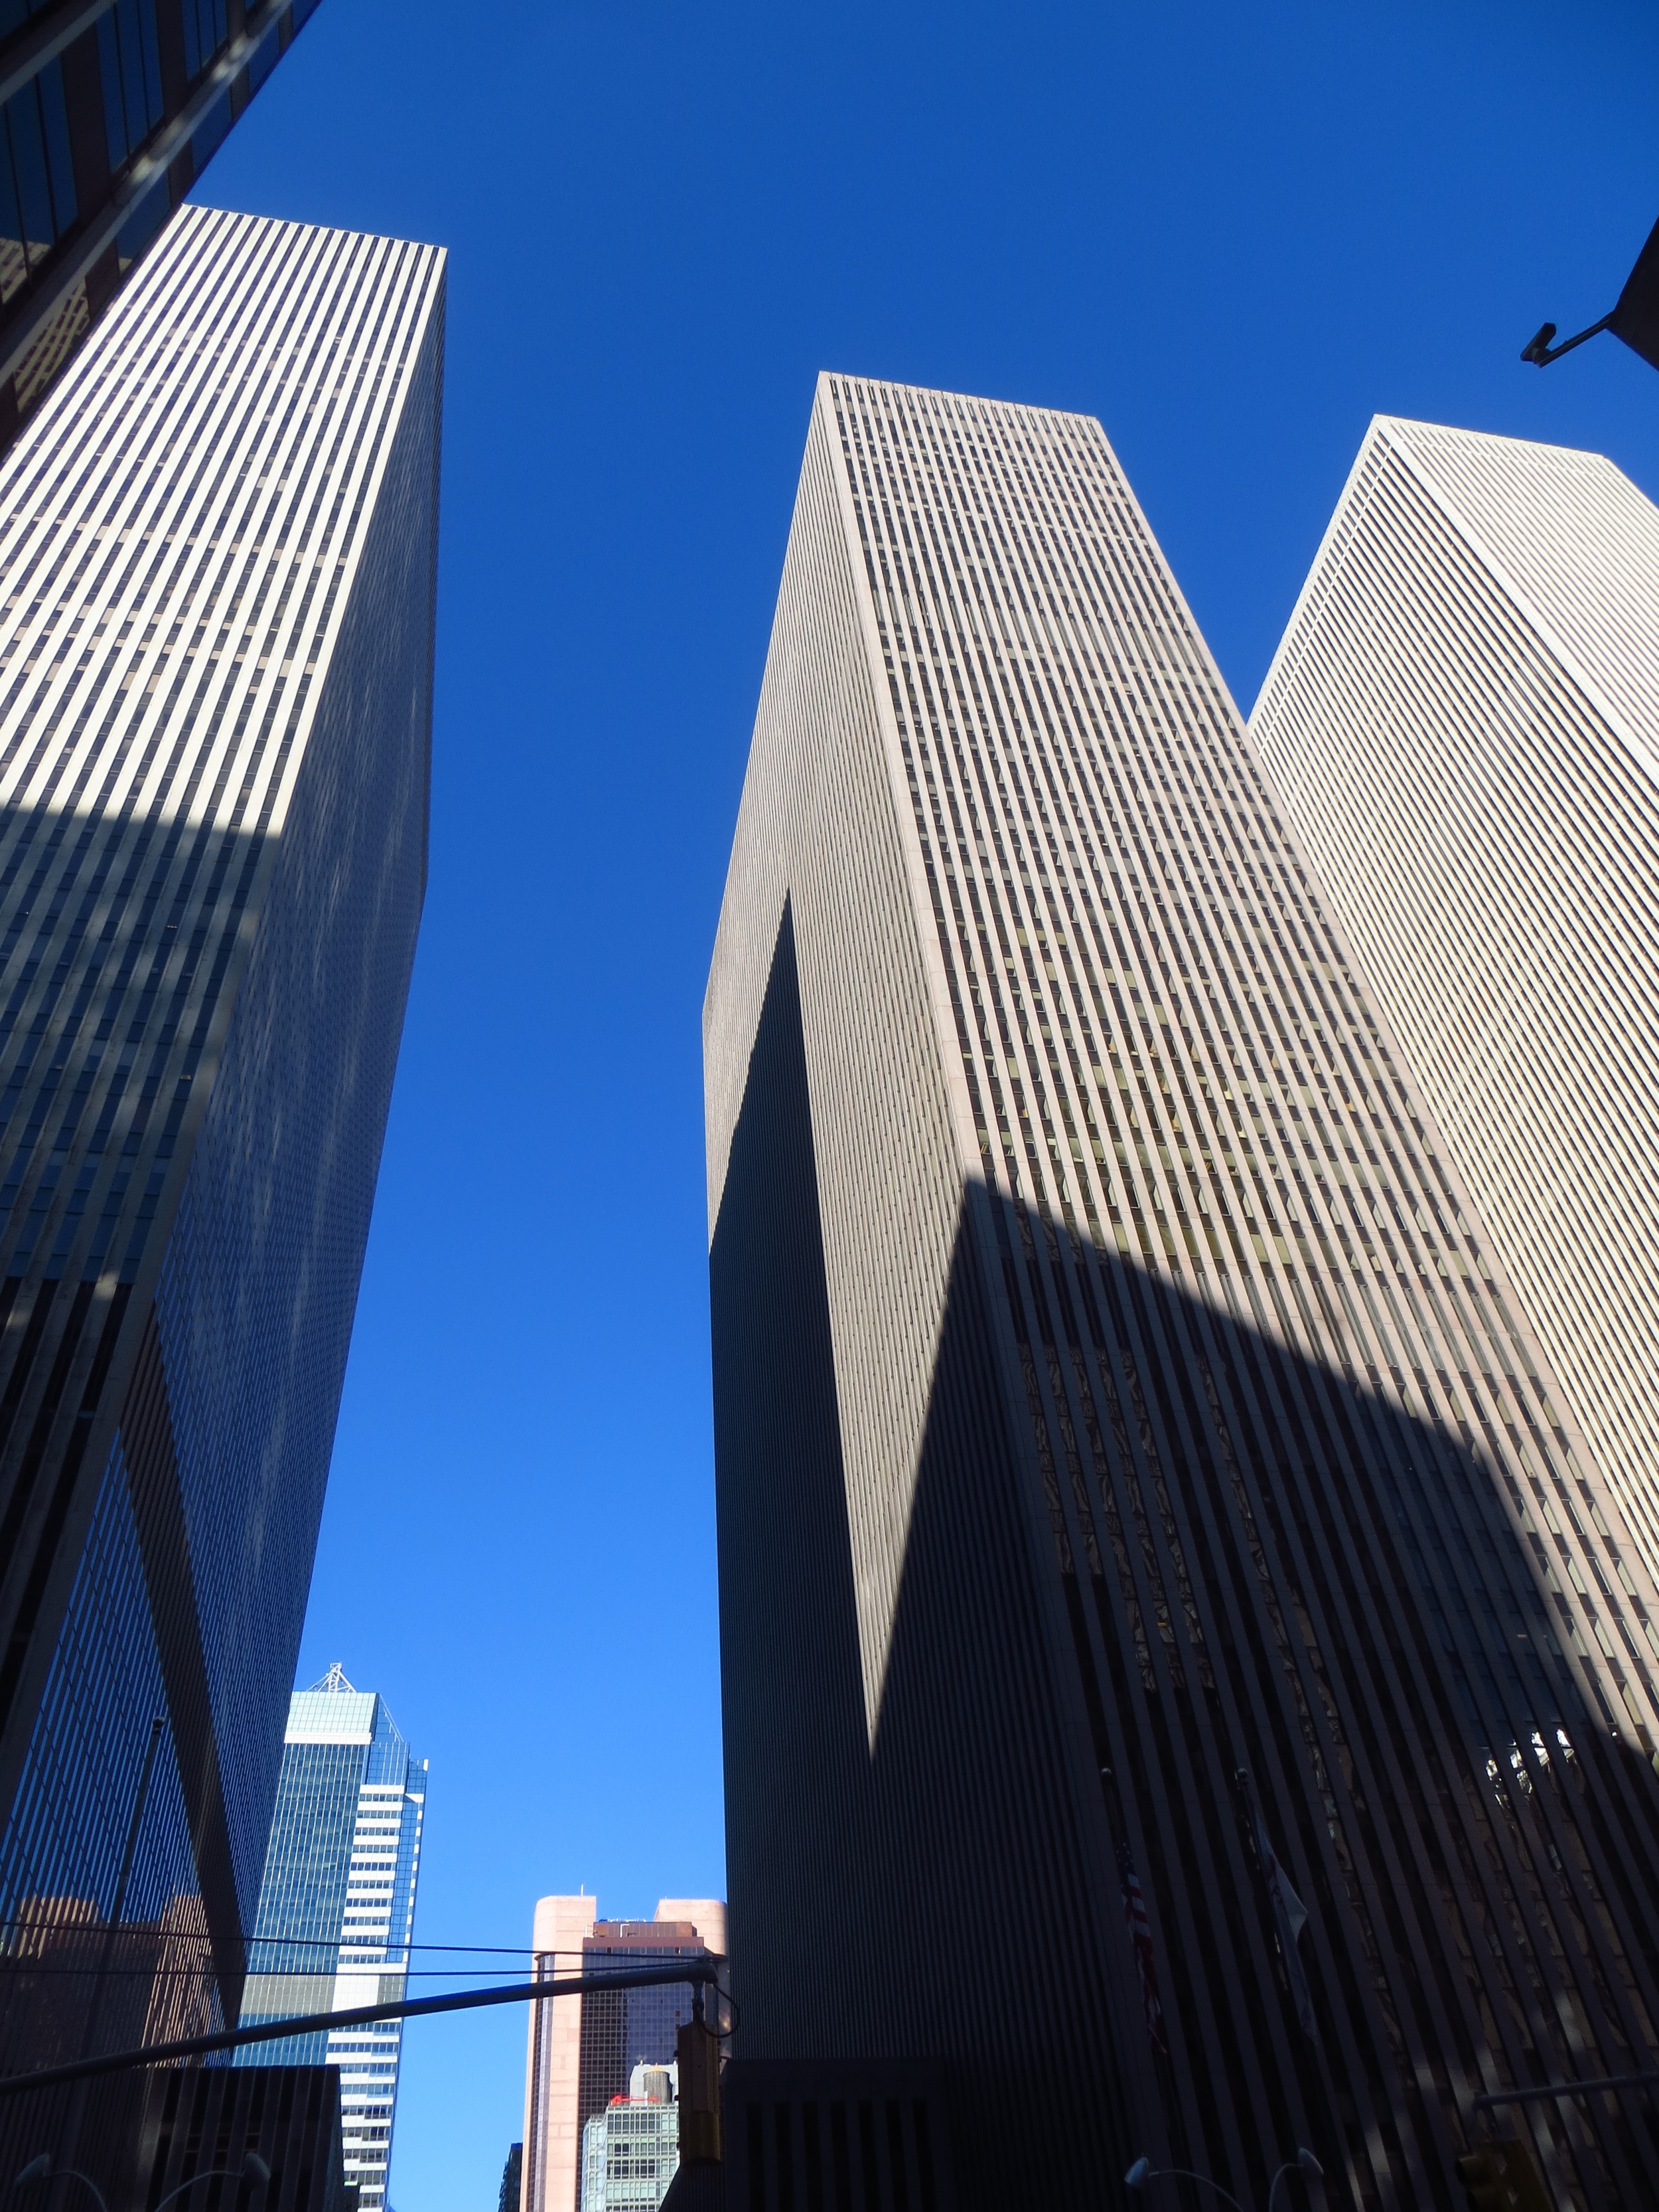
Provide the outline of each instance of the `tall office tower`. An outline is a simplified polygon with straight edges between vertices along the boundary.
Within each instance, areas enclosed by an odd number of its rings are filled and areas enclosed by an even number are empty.
[[[160,230],[318,3],[314,0],[7,0],[0,9],[0,451]]]
[[[0,465],[0,2073],[125,2045],[237,2012],[266,1852],[288,1706],[425,882],[444,257],[426,246],[194,210],[182,214]],[[16,2107],[0,2101],[0,2152]]]
[[[240,2017],[244,2024],[401,1999],[409,1973],[428,1762],[414,1758],[380,1696],[356,1692],[337,1663],[310,1690],[293,1694]],[[403,2023],[392,2022],[244,2047],[235,2062],[254,2066],[327,2064],[339,2067],[346,2183],[357,2188],[362,2212],[376,2212],[385,2204],[396,2109]]]
[[[633,2068],[642,2063],[658,2068],[675,2060],[678,2027],[690,2017],[690,1986],[675,1985],[559,1998],[532,2007],[526,2063],[525,2130],[522,2166],[523,2212],[580,2212],[583,2183],[582,2149],[585,2124],[629,2091]],[[653,1921],[599,1922],[595,1898],[545,1897],[537,1904],[533,1925],[533,1978],[538,1980],[692,1957],[726,1956],[726,1907],[719,1899],[663,1899]]]
[[[1030,408],[825,376],[815,402],[704,1010],[728,1868],[739,2059],[938,2058],[952,2078],[954,2166],[965,2204],[1111,2203],[1133,2157],[1195,2170],[1254,2204],[1301,2144],[1322,2163],[1330,2205],[1453,2206],[1455,2154],[1491,2124],[1475,2100],[1516,2086],[1640,2071],[1659,2059],[1659,1778],[1653,1772],[1656,1595],[1465,1189],[1262,777],[1232,704],[1097,422]],[[1651,2154],[1636,2101],[1509,2107],[1499,2130],[1528,2136],[1561,2205],[1638,2199]]]
[[[1606,459],[1581,453],[1381,417],[1373,422],[1263,689],[1251,723],[1262,757],[1561,1385],[1563,1395],[1653,1567],[1659,1567],[1659,511]]]

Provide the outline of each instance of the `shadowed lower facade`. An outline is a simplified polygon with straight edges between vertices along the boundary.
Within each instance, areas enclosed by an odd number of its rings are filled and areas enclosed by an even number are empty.
[[[939,2060],[949,2086],[957,2189],[965,2204],[1115,2203],[1132,2158],[1196,2169],[1250,2203],[1302,2142],[1319,2156],[1333,2205],[1458,2204],[1455,2154],[1490,2129],[1476,2095],[1659,2063],[1659,1830],[1653,1587],[1253,757],[1236,712],[1097,422],[1040,410],[827,376],[817,390],[704,1013],[731,1954],[744,2061]],[[1514,2113],[1562,2206],[1636,2202],[1655,2144],[1642,2094]],[[1273,1861],[1309,1909],[1299,1937],[1273,1903]]]

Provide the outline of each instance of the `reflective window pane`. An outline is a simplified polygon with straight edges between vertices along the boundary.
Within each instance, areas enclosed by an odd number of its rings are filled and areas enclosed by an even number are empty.
[[[54,235],[60,236],[76,219],[76,203],[60,61],[54,58],[41,71],[37,81],[40,90],[55,227]]]
[[[54,239],[46,155],[35,82],[31,82],[6,103],[5,112],[10,142],[15,184],[21,207],[24,238],[31,265],[48,252]]]
[[[0,123],[0,301],[9,298],[23,284],[27,273],[21,221],[15,194],[8,134]]]
[[[147,135],[148,127],[139,35],[137,0],[118,0],[116,14],[128,143],[130,149],[139,145]]]
[[[104,105],[110,166],[113,173],[125,164],[128,152],[113,14],[100,16],[96,27],[100,70]]]
[[[142,46],[142,62],[146,106],[146,132],[160,122],[161,112],[161,93],[155,15],[155,0],[139,0],[138,14]]]

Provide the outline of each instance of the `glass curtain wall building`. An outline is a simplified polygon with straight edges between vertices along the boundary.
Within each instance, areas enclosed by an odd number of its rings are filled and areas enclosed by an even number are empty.
[[[163,2038],[236,2015],[264,1863],[282,1744],[425,883],[443,313],[443,255],[425,246],[191,209],[182,213],[1,465],[0,471],[0,2072]]]
[[[1250,726],[1264,761],[1468,1184],[1598,1462],[1615,1487],[1650,1568],[1659,1567],[1659,507],[1600,455],[1381,417],[1372,424],[1258,701]],[[1584,1577],[1571,1522],[1538,1530],[1559,1575]]]
[[[399,2000],[406,1992],[426,1796],[428,1763],[413,1757],[380,1695],[356,1692],[337,1664],[319,1683],[291,1698],[279,1784],[240,2017],[244,2023]],[[357,2188],[362,2212],[376,2212],[386,2203],[403,2024],[396,2022],[246,2047],[236,2063],[339,2066],[346,2183]]]
[[[314,0],[0,0],[0,451],[194,182],[318,3]]]
[[[1492,2126],[1477,2097],[1659,2065],[1659,1792],[1654,1588],[1423,1097],[1370,997],[1100,424],[1079,416],[829,375],[818,384],[705,1003],[705,1066],[726,1791],[739,2061],[939,2060],[951,2084],[955,2174],[965,2205],[1112,2203],[1133,2159],[1195,2170],[1247,2203],[1307,2144],[1332,2207],[1460,2207],[1455,2155]],[[1528,2137],[1560,2207],[1635,2203],[1649,2186],[1652,2139],[1640,2094],[1506,2110],[1497,2130]],[[1539,1524],[1577,1526],[1576,1583],[1534,1547]]]

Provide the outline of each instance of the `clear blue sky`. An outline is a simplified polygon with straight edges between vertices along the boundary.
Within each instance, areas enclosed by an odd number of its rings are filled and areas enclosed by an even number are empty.
[[[1607,337],[1541,375],[1516,356],[1546,315],[1570,331],[1606,312],[1659,208],[1659,14],[1648,0],[1161,0],[1158,5],[793,4],[325,0],[197,190],[208,203],[442,241],[451,252],[431,882],[307,1632],[302,1673],[340,1658],[359,1685],[381,1689],[434,1771],[417,1933],[428,1942],[523,1942],[537,1894],[586,1886],[612,1914],[723,1887],[699,1043],[700,1003],[815,374],[821,366],[1095,412],[1103,419],[1240,703],[1248,709],[1365,426],[1378,410],[1601,449],[1659,494],[1659,376]],[[506,2146],[520,2132],[524,2017],[517,2012],[412,2029],[392,2179],[398,2212],[491,2212]]]

